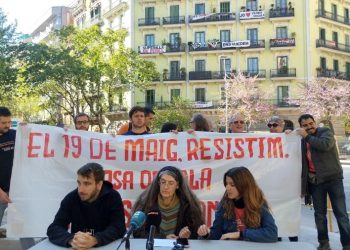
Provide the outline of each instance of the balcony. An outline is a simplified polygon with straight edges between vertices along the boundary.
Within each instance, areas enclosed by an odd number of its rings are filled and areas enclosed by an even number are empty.
[[[350,72],[342,72],[334,70],[326,69],[319,68],[318,70],[317,68],[317,77],[332,78],[343,80],[350,80]]]
[[[179,72],[173,72],[167,73],[163,72],[163,82],[168,81],[180,81],[182,82],[186,80],[186,73],[178,71]]]
[[[270,9],[269,12],[269,20],[272,21],[289,20],[293,19],[295,14],[294,13],[294,8],[290,7],[288,8],[282,8]]]
[[[216,80],[214,81],[220,80],[224,80],[226,74],[226,78],[233,78],[233,74],[235,73],[234,69],[232,72],[216,71],[190,71],[189,74],[189,80],[192,81],[212,80]]]
[[[109,6],[107,8],[103,9],[103,16],[108,19],[111,20],[112,20],[117,16],[124,12],[128,7],[128,5],[126,1],[124,0],[115,0],[111,2],[109,2]]]
[[[300,106],[299,103],[299,99],[295,99],[283,98],[281,99],[268,99],[264,100],[265,102],[274,106],[278,108],[295,108]]]
[[[168,102],[161,101],[159,102],[136,102],[136,105],[139,106],[152,108],[152,109],[156,107],[159,109],[163,109],[169,107],[169,105],[172,103]]]
[[[139,46],[138,49],[139,54],[143,56],[156,56],[165,52],[166,51],[166,47],[162,45],[154,45],[150,46],[144,45],[146,46]]]
[[[150,18],[144,19],[146,18],[141,18],[139,19],[138,20],[138,26],[141,28],[155,28],[159,26],[160,26],[160,18]]]
[[[256,22],[261,23],[259,22],[264,21],[265,16],[264,11],[260,10],[256,11],[241,11],[240,14],[239,18],[241,23],[247,22],[251,23],[252,22]]]
[[[186,49],[186,45],[185,43],[179,44],[172,44],[169,43],[165,44],[165,46],[166,48],[164,54],[167,55],[177,55],[185,53]]]
[[[295,39],[293,38],[278,38],[274,39],[270,39],[270,49],[272,50],[276,50],[293,49],[291,48],[295,47]]]
[[[175,17],[163,17],[163,26],[166,27],[177,27],[185,24],[185,16],[177,16]]]
[[[234,23],[236,18],[235,17],[235,13],[212,13],[210,14],[203,14],[199,15],[189,16],[189,25],[205,25],[205,23],[217,24],[226,23]]]
[[[239,46],[234,44],[236,43],[234,42],[221,42],[217,39],[213,39],[208,41],[204,43],[200,43],[196,42],[195,43],[191,42],[188,43],[189,49],[190,54],[199,54],[218,53],[223,51],[234,52],[236,51],[236,47],[233,46]],[[240,41],[235,42],[239,44]]]
[[[102,17],[101,19],[101,15],[97,15],[93,17],[90,19],[90,26],[97,25],[102,26],[103,22]]]
[[[347,57],[350,53],[350,45],[341,44],[334,41],[323,40],[321,39],[317,39],[316,42],[316,48],[319,48],[325,51],[334,53],[335,52],[342,55],[347,55]]]
[[[343,27],[349,28],[350,26],[350,21],[349,17],[344,17],[339,15],[335,15],[334,13],[328,11],[322,10],[317,10],[316,13],[316,18],[324,19],[327,22]]]
[[[291,68],[283,67],[279,69],[271,69],[270,72],[270,78],[279,78],[279,79],[283,78],[288,79],[297,77],[296,76],[296,70],[295,68]]]
[[[257,80],[265,79],[266,77],[266,70],[245,70],[240,72],[246,77],[253,77],[257,76]]]
[[[85,1],[86,0],[78,0],[75,6],[72,7],[72,14],[75,18],[85,11],[86,10]]]
[[[250,41],[250,45],[246,47],[242,47],[240,48],[242,52],[257,51],[261,51],[265,49],[265,40],[257,40],[255,41]]]

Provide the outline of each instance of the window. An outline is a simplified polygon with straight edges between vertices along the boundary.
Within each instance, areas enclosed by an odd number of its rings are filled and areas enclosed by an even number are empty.
[[[205,71],[205,60],[196,60],[195,63],[195,71],[200,72]]]
[[[230,2],[221,2],[220,5],[220,13],[229,13],[230,11]]]
[[[333,4],[331,6],[332,14],[332,18],[333,20],[337,20],[337,5]]]
[[[195,91],[195,101],[198,102],[205,102],[205,88],[196,88]]]
[[[278,56],[277,59],[277,65],[278,73],[283,74],[287,74],[288,72],[288,57],[286,56]]]
[[[155,44],[155,38],[154,34],[148,34],[146,35],[145,36],[145,46],[154,46]]]
[[[258,74],[259,73],[258,62],[258,58],[256,57],[251,57],[253,58],[248,58],[247,61],[247,67],[248,65],[247,69],[248,73],[250,76],[254,76]]]
[[[345,67],[345,75],[347,80],[350,80],[350,62],[346,62]]]
[[[170,98],[171,102],[173,102],[175,98],[180,97],[180,89],[171,89],[170,92]]]
[[[350,37],[347,33],[345,36],[345,50],[348,52],[350,52]]]
[[[146,90],[146,94],[145,101],[147,107],[153,107],[155,103],[155,90]]]
[[[180,36],[179,33],[170,33],[169,37],[169,41],[170,43],[172,48],[179,48],[180,44],[179,45],[179,40]]]
[[[101,9],[101,5],[99,5],[94,8],[90,10],[90,16],[92,20],[95,19],[99,18],[100,17]]]
[[[170,17],[179,17],[179,5],[173,5],[171,6],[170,7]]]
[[[258,7],[257,0],[247,0],[246,3],[246,8],[248,12],[248,10],[251,11],[255,11],[259,8],[256,7]]]
[[[201,4],[195,4],[195,15],[205,14],[205,4],[203,3],[199,3]]]
[[[221,30],[220,33],[220,41],[223,42],[230,42],[230,30]]]
[[[318,3],[318,7],[319,13],[323,14],[324,12],[324,0],[319,0]]]
[[[247,29],[247,39],[251,41],[251,42],[255,42],[255,44],[258,40],[258,29],[256,28],[252,29]]]
[[[287,0],[276,0],[276,8],[286,9],[287,7]]]
[[[322,57],[320,59],[320,68],[324,70],[326,70],[327,66],[326,68],[326,58]]]
[[[146,7],[145,10],[145,24],[150,24],[154,23],[155,19],[154,21],[154,7]]]
[[[170,78],[173,78],[171,79],[178,77],[179,75],[179,66],[180,62],[178,61],[171,61],[170,64]]]
[[[339,45],[338,44],[338,33],[336,32],[332,32],[332,41],[336,42],[335,43],[335,46]]]
[[[195,41],[196,43],[200,43],[201,48],[202,47],[206,47],[205,36],[205,32],[195,32]]]
[[[320,28],[319,33],[319,39],[325,41],[326,39],[326,30],[322,28]]]
[[[226,74],[231,72],[231,59],[229,58],[221,58],[220,61],[220,72],[223,74],[227,73]]]
[[[337,60],[333,60],[333,70],[337,72],[339,71],[339,61]]]
[[[344,21],[347,25],[348,24],[350,23],[349,20],[349,9],[348,8],[344,8]]]
[[[276,30],[276,37],[277,39],[284,38],[288,38],[288,32],[287,27],[277,27]]]
[[[288,101],[287,103],[289,96],[289,87],[287,86],[278,86],[277,89],[277,105],[280,106],[288,106]]]

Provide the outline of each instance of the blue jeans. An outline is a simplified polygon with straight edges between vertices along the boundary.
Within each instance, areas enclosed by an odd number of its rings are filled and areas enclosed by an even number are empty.
[[[5,210],[6,209],[8,204],[6,203],[4,203],[0,202],[0,227],[2,222],[2,221]]]
[[[314,213],[318,236],[319,241],[329,240],[328,236],[327,219],[327,194],[329,195],[332,206],[333,211],[337,221],[340,234],[340,239],[343,246],[347,246],[350,245],[350,227],[349,220],[346,208],[344,188],[342,179],[338,179],[316,185],[309,183],[309,190],[312,196],[315,213]]]

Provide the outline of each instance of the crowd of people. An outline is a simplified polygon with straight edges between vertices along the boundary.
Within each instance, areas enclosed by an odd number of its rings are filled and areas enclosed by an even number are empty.
[[[217,207],[213,224],[209,228],[205,223],[199,200],[190,188],[180,169],[173,166],[166,166],[161,169],[146,190],[144,190],[136,200],[131,212],[142,211],[147,215],[159,214],[159,222],[156,226],[156,237],[175,239],[179,238],[221,240],[243,240],[261,242],[276,242],[278,238],[278,230],[268,203],[250,171],[244,166],[229,169],[222,177],[225,191]],[[309,114],[302,114],[298,120],[300,128],[296,129],[291,121],[273,115],[266,124],[271,133],[288,133],[293,130],[301,137],[302,157],[301,196],[311,195],[315,212],[314,216],[316,225],[320,250],[330,250],[327,225],[327,195],[329,196],[338,225],[343,250],[350,250],[350,228],[348,215],[346,210],[342,168],[340,163],[334,135],[330,129],[317,127],[314,117]],[[122,198],[118,192],[112,188],[112,184],[104,179],[103,167],[97,163],[87,163],[78,170],[77,175],[78,187],[63,199],[52,224],[48,227],[47,234],[51,243],[77,249],[87,249],[94,246],[103,246],[123,236],[126,231]],[[16,131],[11,129],[11,113],[7,107],[0,107],[0,224],[7,205],[11,200],[9,196],[10,183],[14,152]],[[155,114],[151,109],[136,106],[129,111],[129,123],[120,128],[118,135],[143,135],[151,133],[150,127]],[[189,122],[190,128],[189,133],[196,131],[211,132],[211,123],[201,114],[194,114]],[[238,114],[231,118],[228,125],[231,133],[245,133],[245,118]],[[79,130],[89,130],[90,119],[87,114],[81,113],[74,118],[75,128]],[[151,221],[147,222],[133,234],[135,238],[144,238],[148,235]],[[176,124],[168,122],[161,127],[161,132],[177,132],[182,130]],[[297,235],[291,235],[290,241],[298,241]]]

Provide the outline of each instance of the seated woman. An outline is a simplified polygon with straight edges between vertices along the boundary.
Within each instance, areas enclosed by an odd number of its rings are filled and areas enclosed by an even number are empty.
[[[180,170],[171,166],[167,166],[160,170],[150,186],[138,197],[132,210],[133,212],[138,211],[143,211],[146,215],[151,216],[160,212],[160,217],[159,222],[154,224],[157,228],[155,238],[169,238],[173,239],[180,238],[188,238],[195,239],[198,237],[197,232],[199,226],[203,224],[204,220],[199,200],[190,189],[187,181]],[[134,232],[134,238],[146,238],[148,234],[147,230],[150,226],[150,220],[147,220],[144,226]]]
[[[213,225],[210,229],[205,225],[201,225],[197,232],[198,235],[208,239],[221,240],[231,239],[234,240],[243,240],[259,242],[277,242],[277,228],[261,189],[257,185],[254,178],[248,169],[244,167],[237,167],[229,170],[225,173],[223,181],[226,191],[217,208]]]

